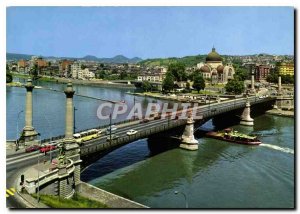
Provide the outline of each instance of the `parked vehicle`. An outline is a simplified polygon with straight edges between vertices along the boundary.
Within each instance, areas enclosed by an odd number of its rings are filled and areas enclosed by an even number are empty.
[[[31,146],[25,149],[25,152],[31,152],[39,150],[41,147],[38,145],[35,145]]]
[[[48,146],[41,147],[40,150],[41,153],[45,153],[52,150],[54,150],[58,147],[52,145],[48,145]]]
[[[135,135],[138,131],[132,129],[128,131],[127,134],[127,135],[131,136],[129,135]]]
[[[144,118],[146,119],[141,120],[140,123],[147,123],[151,120]]]

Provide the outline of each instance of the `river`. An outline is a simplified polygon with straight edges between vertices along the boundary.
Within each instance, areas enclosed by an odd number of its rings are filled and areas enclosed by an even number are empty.
[[[82,180],[91,184],[154,208],[185,208],[184,194],[186,195],[188,208],[294,208],[294,126],[294,119],[267,115],[262,115],[255,118],[255,124],[252,128],[239,125],[232,126],[234,129],[247,133],[255,132],[263,143],[259,146],[249,146],[233,144],[203,137],[199,137],[199,151],[187,151],[174,147],[170,147],[155,154],[151,151],[153,147],[158,147],[165,142],[158,140],[153,142],[143,139],[126,145],[106,155],[85,169],[81,176]],[[46,90],[36,89],[33,96],[34,113],[33,120],[34,127],[41,133],[43,138],[53,135],[60,135],[64,133],[65,117],[65,94]],[[19,123],[17,117],[19,111],[24,110],[25,102],[25,88],[7,87],[6,98],[7,139],[14,139],[17,132],[17,123],[20,131],[24,125],[24,114],[20,114]],[[75,96],[74,101],[76,108],[76,129],[84,129],[108,123],[108,121],[100,121],[96,116],[96,110],[101,101]],[[125,100],[129,103],[133,104],[133,97],[126,93],[128,89],[99,88],[79,85],[74,85],[75,93],[113,100]],[[38,82],[37,85],[63,90],[65,84]],[[152,101],[152,99],[138,97],[139,101],[145,104]],[[202,126],[206,129],[215,129],[210,121]],[[173,194],[176,190],[183,194]]]

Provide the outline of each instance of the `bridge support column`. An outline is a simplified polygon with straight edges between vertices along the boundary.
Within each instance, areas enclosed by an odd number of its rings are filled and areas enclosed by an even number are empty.
[[[277,95],[282,95],[282,89],[281,80],[281,76],[279,73],[278,80],[278,91]]]
[[[80,155],[80,149],[79,145],[75,142],[73,135],[74,134],[73,127],[74,117],[73,96],[75,92],[72,87],[72,83],[70,81],[67,85],[67,87],[64,92],[66,95],[66,121],[65,134],[65,138],[63,142],[63,145],[65,153],[65,157],[66,159],[70,159],[72,160],[75,167],[74,176],[75,185],[77,185],[80,181],[80,162],[81,164]]]
[[[250,103],[247,99],[246,104],[246,106],[241,116],[241,121],[240,123],[241,125],[252,126],[254,125],[254,120],[251,118],[250,113],[251,109],[250,111]]]
[[[28,78],[27,83],[25,86],[27,92],[26,95],[26,102],[25,121],[25,126],[23,129],[22,134],[20,138],[20,144],[19,146],[21,147],[25,145],[29,144],[29,142],[36,142],[37,137],[38,133],[35,130],[32,124],[32,118],[33,114],[32,109],[32,93],[34,86],[31,79],[29,79]]]
[[[251,94],[255,94],[255,84],[254,71],[251,71],[251,87],[250,92]]]
[[[197,150],[198,148],[198,142],[194,137],[194,122],[192,117],[190,117],[187,119],[187,123],[183,134],[181,138],[181,142],[180,147],[181,148],[188,150]]]

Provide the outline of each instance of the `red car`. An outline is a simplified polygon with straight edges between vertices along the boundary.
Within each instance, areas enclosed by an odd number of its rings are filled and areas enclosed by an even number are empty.
[[[45,153],[49,151],[57,149],[56,148],[56,146],[50,145],[46,146],[45,146],[41,148],[40,147],[40,152],[43,153]]]
[[[140,123],[146,123],[150,121],[151,120],[144,118],[146,119],[141,120]]]
[[[38,145],[35,145],[31,146],[25,149],[25,152],[31,152],[39,150],[41,147]]]

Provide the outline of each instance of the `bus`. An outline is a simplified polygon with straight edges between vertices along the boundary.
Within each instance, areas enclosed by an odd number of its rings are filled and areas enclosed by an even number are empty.
[[[90,130],[74,134],[73,137],[74,137],[76,142],[80,144],[81,144],[86,141],[87,141],[100,137],[102,132],[101,130],[93,129]]]

